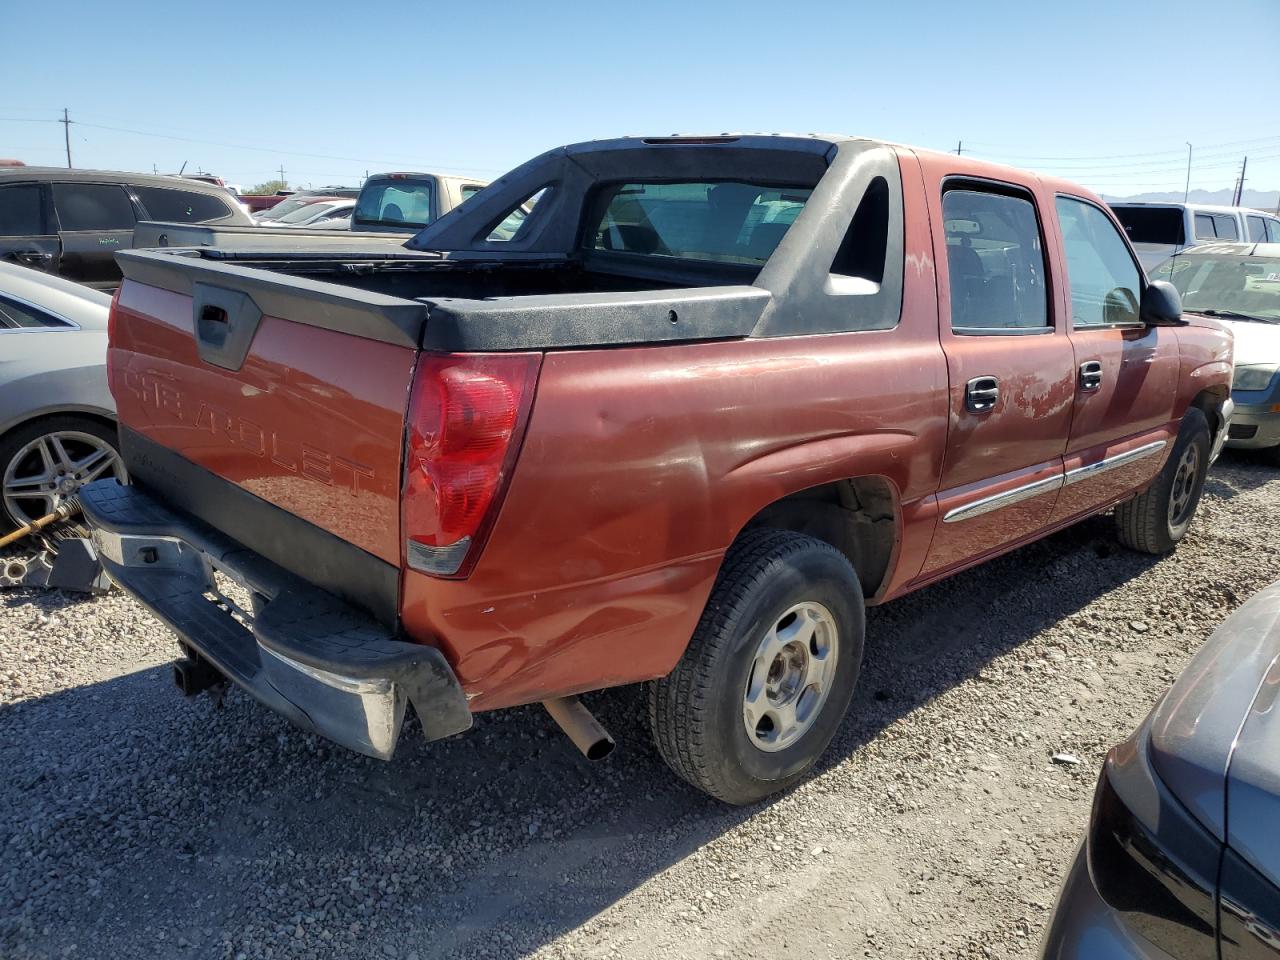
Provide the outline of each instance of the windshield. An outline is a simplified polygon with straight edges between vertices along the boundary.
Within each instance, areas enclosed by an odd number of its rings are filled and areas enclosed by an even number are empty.
[[[1165,262],[1153,274],[1153,279],[1169,279],[1179,291],[1185,309],[1192,312],[1208,312],[1231,313],[1267,320],[1280,320],[1280,257],[1250,257],[1226,255],[1184,255]]]
[[[332,202],[323,202],[319,203],[311,203],[296,209],[278,218],[281,223],[300,223],[323,215],[338,208],[339,204]]]
[[[428,180],[397,179],[368,182],[359,196],[353,217],[354,224],[376,224],[394,226],[422,227],[431,221],[432,197],[432,182]]]
[[[715,182],[625,183],[606,186],[596,198],[592,228],[587,235],[588,248],[648,255],[758,265],[765,263],[802,209],[812,190],[802,186],[773,186],[741,181]]]

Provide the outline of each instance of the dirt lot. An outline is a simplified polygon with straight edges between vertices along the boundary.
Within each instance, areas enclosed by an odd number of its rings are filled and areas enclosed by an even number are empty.
[[[621,743],[611,760],[589,767],[537,708],[482,716],[471,733],[434,745],[407,736],[394,764],[366,760],[296,731],[234,690],[218,709],[206,698],[183,703],[169,680],[172,640],[146,613],[118,593],[96,600],[10,592],[0,599],[0,954],[8,958],[561,957],[1030,957],[1087,815],[1096,770],[1109,745],[1127,736],[1215,625],[1257,589],[1280,577],[1280,473],[1228,455],[1212,473],[1199,520],[1177,554],[1158,561],[1118,549],[1103,517],[871,614],[865,673],[852,712],[818,775],[789,795],[749,809],[727,809],[680,785],[660,763],[643,729],[636,690],[614,691],[591,700]],[[1081,758],[1078,767],[1052,763],[1059,750]]]

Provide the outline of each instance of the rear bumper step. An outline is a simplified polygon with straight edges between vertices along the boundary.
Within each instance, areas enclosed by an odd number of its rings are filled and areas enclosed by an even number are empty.
[[[471,727],[465,694],[440,650],[399,640],[387,628],[330,593],[310,585],[196,519],[170,509],[137,486],[121,486],[112,480],[89,484],[79,492],[104,569],[114,581],[140,601],[177,634],[179,643],[267,706],[300,725],[367,756],[388,760],[393,754],[407,704],[413,704],[428,740],[443,738]],[[222,595],[214,579],[215,570],[231,579],[252,596],[251,612]]]

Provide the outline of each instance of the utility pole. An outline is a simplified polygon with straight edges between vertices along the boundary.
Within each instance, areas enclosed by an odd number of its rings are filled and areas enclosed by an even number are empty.
[[[1245,180],[1245,175],[1247,168],[1247,154],[1243,159],[1241,172],[1237,183],[1233,201],[1233,206],[1240,206],[1242,201],[1243,188]]]
[[[282,188],[287,188],[288,184],[285,178],[285,170],[282,163],[278,170],[279,174],[279,178],[282,184]]]
[[[1184,205],[1187,201],[1189,196],[1189,185],[1191,172],[1192,154],[1192,144],[1189,142],[1185,142],[1188,148],[1187,163],[1186,182],[1184,190]]]
[[[68,110],[64,106],[64,118],[60,121],[64,126],[64,132],[66,149],[67,165],[68,169],[72,167],[72,162],[69,135],[69,127],[71,122],[68,115]]]
[[[955,151],[958,156],[962,154],[962,140],[958,140],[956,151]]]

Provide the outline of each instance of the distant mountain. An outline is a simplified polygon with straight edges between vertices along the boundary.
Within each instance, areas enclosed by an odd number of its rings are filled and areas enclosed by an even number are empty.
[[[1246,189],[1242,197],[1242,205],[1269,211],[1275,211],[1280,203],[1280,191],[1265,191]],[[1167,191],[1165,192],[1149,192],[1131,196],[1122,197],[1103,195],[1104,199],[1108,201],[1160,202],[1182,202],[1184,198],[1182,191]],[[1233,192],[1230,188],[1213,191],[1199,189],[1190,191],[1187,202],[1222,205],[1231,205]]]

